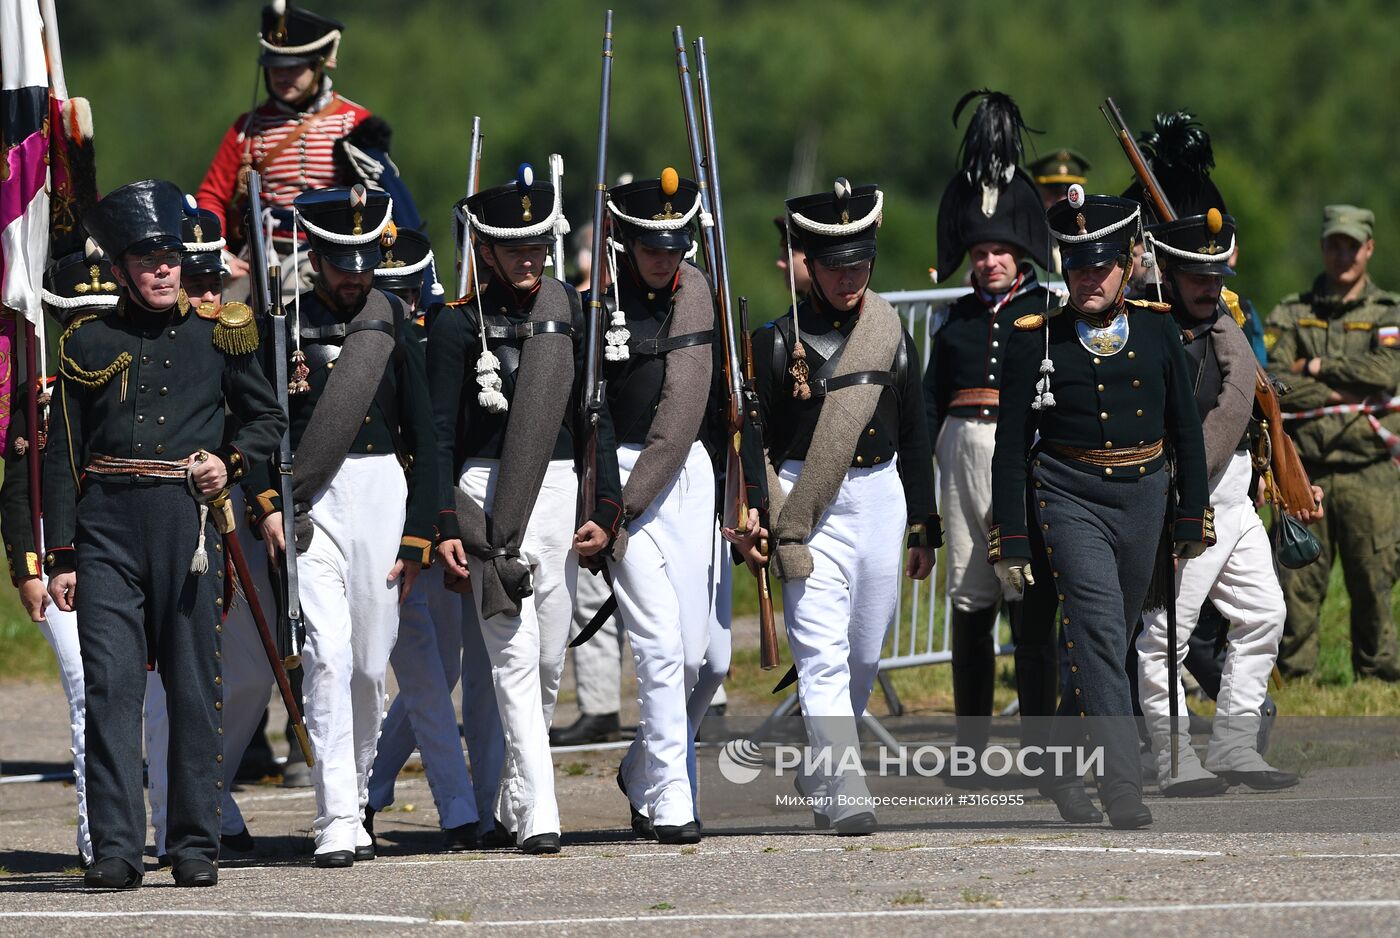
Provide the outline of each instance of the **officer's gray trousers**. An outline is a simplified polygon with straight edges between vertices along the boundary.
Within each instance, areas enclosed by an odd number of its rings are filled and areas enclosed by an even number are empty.
[[[1031,467],[1034,500],[1060,605],[1061,626],[1070,674],[1061,698],[1051,736],[1051,746],[1081,747],[1087,734],[1094,747],[1103,749],[1103,771],[1099,776],[1100,798],[1107,807],[1125,796],[1141,797],[1141,777],[1133,704],[1125,663],[1129,640],[1142,611],[1163,526],[1169,475],[1162,469],[1131,481],[1114,481],[1075,468],[1046,453],[1039,454]],[[1066,773],[1043,783],[1044,789],[1079,783],[1073,773],[1076,757],[1065,761]]]
[[[197,506],[182,483],[138,484],[92,481],[79,500],[77,520],[77,617],[86,696],[87,791],[94,858],[120,858],[140,871],[145,834],[141,756],[143,703],[147,662],[154,660],[164,683],[170,715],[168,828],[166,845],[173,865],[194,857],[214,862],[218,853],[219,812],[223,794],[222,748],[219,613],[223,583],[223,556],[213,524],[205,525],[210,571],[199,577],[189,573],[199,531]]]

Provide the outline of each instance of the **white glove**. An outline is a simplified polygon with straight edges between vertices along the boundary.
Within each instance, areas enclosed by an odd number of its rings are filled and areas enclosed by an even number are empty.
[[[1201,541],[1176,541],[1174,545],[1174,553],[1176,557],[1182,560],[1188,560],[1199,556],[1204,553],[1208,546],[1207,544]]]
[[[1028,561],[1012,560],[1002,560],[995,562],[994,567],[996,575],[1003,585],[1013,590],[1017,593],[1023,593],[1025,588],[1034,585],[1035,581],[1031,571],[1031,565]]]

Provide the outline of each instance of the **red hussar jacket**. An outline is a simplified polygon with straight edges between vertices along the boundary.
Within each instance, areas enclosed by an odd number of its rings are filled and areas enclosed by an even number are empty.
[[[218,216],[224,231],[229,231],[228,216],[233,209],[236,217],[243,212],[247,183],[239,181],[245,167],[259,169],[263,180],[263,198],[269,207],[289,209],[294,199],[306,190],[351,182],[340,177],[333,158],[334,144],[370,115],[369,110],[331,90],[329,78],[324,80],[322,91],[300,111],[275,100],[264,101],[251,115],[241,114],[226,133],[197,193],[198,204]],[[275,154],[266,165],[259,165],[290,135],[301,134]]]

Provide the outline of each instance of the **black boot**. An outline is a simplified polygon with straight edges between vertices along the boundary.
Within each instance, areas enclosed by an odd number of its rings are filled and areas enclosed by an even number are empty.
[[[550,729],[550,746],[585,745],[595,743],[616,741],[620,739],[620,730],[619,715],[615,713],[598,715],[581,713],[578,719],[571,726]]]
[[[87,888],[117,890],[135,889],[141,885],[143,873],[119,858],[110,858],[96,861],[85,873],[84,882]]]
[[[201,858],[190,858],[182,861],[175,865],[173,871],[173,877],[177,886],[182,888],[211,887],[218,883],[218,874],[217,867],[209,861]]]
[[[951,644],[954,702],[957,719],[956,745],[970,748],[979,756],[987,744],[990,732],[995,676],[995,637],[993,631],[998,609],[994,606],[969,612],[953,610],[950,625],[952,632]],[[979,776],[949,776],[949,784],[960,788],[979,785]]]
[[[1106,806],[1111,825],[1116,829],[1132,830],[1145,828],[1153,822],[1153,817],[1150,811],[1137,795],[1125,795]]]
[[[1103,821],[1104,816],[1093,803],[1081,783],[1077,781],[1073,784],[1044,790],[1043,794],[1052,799],[1062,819],[1070,823],[1083,824],[1097,824]]]

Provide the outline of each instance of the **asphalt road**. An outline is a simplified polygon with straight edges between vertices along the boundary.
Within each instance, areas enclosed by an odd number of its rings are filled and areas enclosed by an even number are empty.
[[[1389,725],[1336,721],[1284,733],[1277,746],[1307,772],[1300,787],[1274,795],[1234,790],[1223,798],[1189,801],[1148,798],[1158,823],[1143,833],[1061,824],[1049,802],[1011,784],[995,794],[1002,804],[958,804],[962,793],[931,779],[873,779],[875,794],[951,799],[951,803],[884,809],[880,834],[851,840],[814,831],[804,809],[775,807],[792,785],[768,773],[741,788],[720,777],[713,746],[699,754],[708,836],[695,848],[668,848],[636,840],[626,828],[627,809],[613,782],[618,750],[557,753],[556,774],[566,831],[562,856],[530,859],[511,851],[441,854],[431,796],[421,773],[404,775],[395,808],[379,815],[380,858],[345,871],[316,870],[310,863],[311,792],[250,786],[237,794],[258,845],[254,854],[225,858],[216,889],[180,890],[150,859],[143,889],[125,894],[88,894],[75,868],[73,788],[58,782],[0,784],[0,935],[385,935],[505,929],[522,934],[605,934],[625,930],[678,935],[789,934],[799,931],[965,935],[1008,929],[1050,935],[1108,932],[1142,938],[1207,930],[1235,935],[1390,935],[1400,914],[1400,774],[1390,745],[1348,748],[1338,741],[1386,738]],[[0,748],[6,772],[60,767],[66,754],[61,694],[49,685],[0,685]]]

